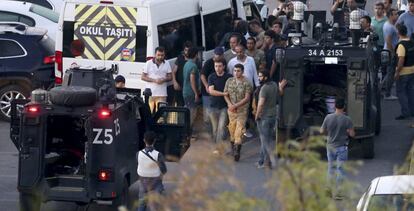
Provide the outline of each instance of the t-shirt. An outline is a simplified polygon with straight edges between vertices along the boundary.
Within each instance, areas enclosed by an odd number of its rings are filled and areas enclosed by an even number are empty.
[[[273,46],[269,49],[265,51],[266,68],[268,70],[270,70],[272,65],[272,63],[275,58],[275,54],[277,47],[276,45],[271,45]]]
[[[396,27],[393,25],[388,21],[384,24],[383,28],[384,42],[384,49],[390,50],[393,51],[396,46],[398,42],[399,36],[398,38],[398,33]],[[393,49],[387,49],[386,42],[387,36],[391,36],[391,41]]]
[[[218,91],[223,92],[226,82],[229,78],[233,77],[231,74],[225,73],[221,76],[218,76],[217,73],[213,72],[208,78],[208,83],[209,87],[212,86],[214,86],[214,90]],[[209,105],[213,108],[222,109],[227,107],[224,97],[220,96],[211,96],[210,101],[211,104]]]
[[[262,117],[273,117],[277,116],[277,109],[276,104],[277,106],[278,90],[278,85],[276,82],[272,81],[264,84],[261,89],[259,95],[259,99],[264,97],[265,101],[263,106],[263,110]]]
[[[409,54],[413,55],[413,53],[414,49],[411,49],[411,52],[407,52],[407,50],[403,44],[399,43],[397,48],[396,53],[398,56],[399,57],[405,57],[405,61],[404,66],[401,70],[400,73],[400,75],[406,75],[413,74],[414,72],[414,65],[406,65],[410,63],[412,64],[414,58],[406,55]],[[405,41],[410,41],[408,40],[402,40]],[[409,45],[412,46],[413,46],[413,44]]]
[[[192,89],[191,84],[190,77],[191,79],[191,74],[194,74],[195,76],[196,86],[199,87],[199,74],[200,76],[199,70],[197,66],[194,62],[193,60],[189,59],[185,64],[183,70],[183,92],[183,96],[184,98],[191,97],[195,97],[195,94]]]
[[[352,122],[350,118],[344,114],[340,114],[332,113],[333,114],[328,114],[325,118],[321,127],[325,130],[327,131],[327,146],[330,147],[334,147],[332,148],[343,146],[348,144],[349,140],[347,130],[353,128],[353,126]]]
[[[202,76],[203,75],[208,79],[211,74],[215,72],[214,63],[214,61],[212,57],[211,59],[207,60],[204,65],[201,71]],[[209,94],[207,93],[205,88],[204,85],[201,85],[201,92],[202,96],[209,96]],[[226,66],[226,61],[224,65]]]
[[[399,17],[397,21],[397,23],[404,23],[404,24],[407,28],[407,36],[411,37],[411,34],[414,33],[414,15],[407,11],[408,12],[405,12],[401,15]]]
[[[176,79],[177,83],[182,87],[183,83],[183,68],[187,60],[185,59],[184,54],[183,56],[182,54],[178,56],[175,62],[176,67],[177,65]]]
[[[224,57],[226,61],[227,62],[228,62],[232,59],[236,57],[236,53],[231,49],[228,49],[228,50],[224,52]]]
[[[372,19],[372,23],[371,24],[374,30],[375,34],[377,34],[379,38],[377,43],[380,45],[382,45],[384,44],[384,40],[383,27],[384,25],[387,21],[388,20],[387,17],[386,17],[381,18],[383,19],[377,20],[374,15],[371,19]]]
[[[254,53],[250,53],[249,51],[246,51],[246,55],[251,56],[254,60],[256,65],[256,69],[259,70],[259,67],[261,63],[265,63],[265,55],[263,51],[259,49],[257,51],[256,49]]]
[[[171,67],[168,61],[166,61],[162,62],[159,66],[156,64],[154,60],[150,60],[146,62],[146,66],[143,72],[147,74],[149,78],[155,79],[159,79],[166,78],[168,74],[172,72]],[[157,84],[153,82],[146,82],[146,88],[150,88],[152,93],[152,96],[163,97],[167,96],[167,82],[166,82],[162,84]]]

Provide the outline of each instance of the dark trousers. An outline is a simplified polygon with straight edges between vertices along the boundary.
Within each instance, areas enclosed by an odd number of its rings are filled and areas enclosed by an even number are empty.
[[[147,201],[145,197],[148,195],[146,194],[153,192],[161,194],[162,193],[164,189],[163,185],[162,180],[160,177],[152,178],[145,177],[141,177],[139,181],[140,186],[139,189],[139,204],[138,211],[143,211],[148,210],[147,207]]]
[[[169,106],[184,106],[184,100],[182,92],[182,90],[174,90],[174,89],[173,85],[171,85],[167,87],[167,102]]]

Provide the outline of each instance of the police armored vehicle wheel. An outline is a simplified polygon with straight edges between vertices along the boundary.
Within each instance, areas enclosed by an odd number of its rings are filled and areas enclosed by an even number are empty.
[[[90,106],[95,104],[96,100],[96,90],[92,88],[88,87],[76,86],[63,86],[59,87],[51,88],[50,93],[50,99],[53,104],[64,106]]]
[[[5,87],[0,90],[0,118],[7,121],[10,121],[11,115],[11,102],[15,99],[26,99],[30,92],[16,85],[10,85]]]
[[[374,141],[373,137],[370,137],[362,139],[362,150],[363,158],[370,159],[372,159],[374,156]]]

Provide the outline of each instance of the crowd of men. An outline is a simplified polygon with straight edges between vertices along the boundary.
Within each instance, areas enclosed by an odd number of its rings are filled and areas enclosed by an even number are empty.
[[[155,48],[155,58],[147,62],[142,78],[147,84],[147,88],[151,88],[150,107],[154,112],[158,102],[167,102],[171,105],[186,106],[191,110],[191,125],[195,121],[197,109],[201,106],[203,110],[203,121],[211,126],[212,139],[218,144],[229,138],[234,160],[239,161],[243,136],[249,136],[256,128],[262,143],[261,157],[256,166],[263,168],[265,163],[270,167],[272,162],[269,156],[269,139],[277,121],[277,105],[278,94],[282,94],[287,81],[281,78],[275,58],[276,48],[285,48],[287,44],[287,35],[291,29],[291,20],[293,5],[291,1],[279,0],[279,5],[272,14],[267,16],[265,25],[257,20],[247,21],[239,19],[234,20],[234,32],[229,35],[222,46],[217,46],[214,50],[214,56],[201,65],[197,49],[188,40],[183,47],[183,52],[176,60],[172,68],[165,58],[165,50],[162,46]],[[401,105],[401,114],[395,119],[404,119],[414,116],[414,44],[410,37],[414,30],[414,0],[407,0],[407,11],[400,15],[398,10],[391,7],[393,0],[387,0],[375,3],[374,9],[375,13],[371,16],[359,6],[356,0],[334,0],[331,10],[333,16],[338,9],[346,12],[344,23],[349,24],[349,12],[358,11],[361,29],[366,32],[378,34],[378,46],[389,50],[393,56],[393,61],[383,72],[382,82],[385,98],[389,100],[398,99]],[[391,94],[391,88],[396,81],[396,96]],[[235,30],[245,26],[245,30]]]

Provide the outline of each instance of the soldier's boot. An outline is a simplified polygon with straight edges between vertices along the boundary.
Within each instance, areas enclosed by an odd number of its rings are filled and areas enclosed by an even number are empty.
[[[241,146],[242,148],[241,144],[235,144],[235,148],[234,161],[238,162],[240,158]]]
[[[235,146],[234,142],[232,142],[230,141],[229,145],[229,149],[226,153],[226,155],[234,156],[235,152]]]

